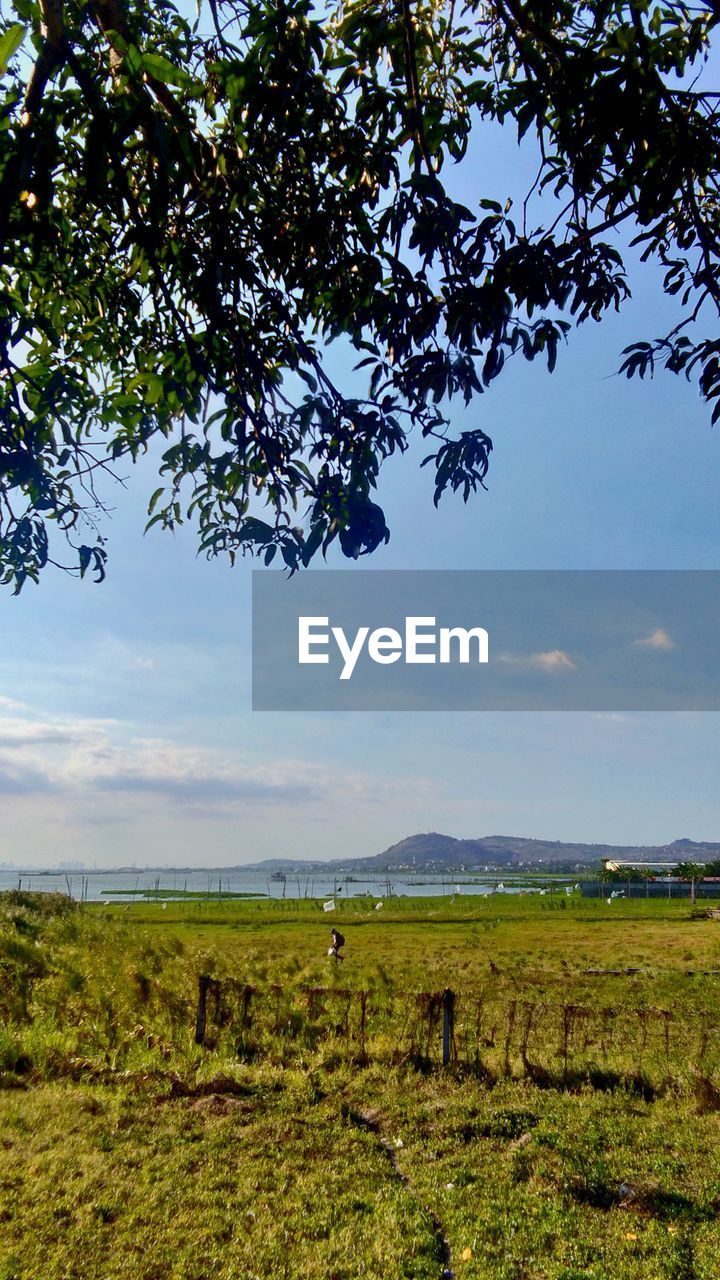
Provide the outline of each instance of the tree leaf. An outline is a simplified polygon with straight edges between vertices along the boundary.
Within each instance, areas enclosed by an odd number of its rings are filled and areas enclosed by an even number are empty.
[[[20,47],[27,32],[27,27],[21,24],[11,24],[0,36],[0,74],[5,72],[11,59]]]
[[[176,65],[167,58],[153,52],[142,52],[141,64],[147,75],[162,83],[184,88],[192,84],[192,79],[183,68]]]

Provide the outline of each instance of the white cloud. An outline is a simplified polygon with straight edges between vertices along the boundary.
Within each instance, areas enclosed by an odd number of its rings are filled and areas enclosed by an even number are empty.
[[[0,710],[15,711],[27,710],[27,704],[6,696],[0,694]]]
[[[572,658],[565,651],[557,649],[529,654],[499,654],[498,661],[511,665],[533,669],[553,674],[576,670],[576,665]]]
[[[657,628],[647,636],[639,638],[633,641],[634,647],[642,647],[660,651],[669,651],[675,649],[677,645],[666,631],[661,628]]]
[[[15,748],[42,744],[59,743],[71,743],[77,739],[72,726],[18,718],[0,717],[0,747]]]
[[[271,801],[275,803],[299,802],[314,798],[323,781],[301,763],[291,762],[285,766],[254,766],[228,758],[215,750],[182,745],[162,739],[135,738],[123,743],[106,742],[86,745],[71,757],[64,772],[67,784],[98,791],[150,794],[180,803],[195,804]]]
[[[391,793],[401,784],[366,774],[295,758],[260,761],[210,747],[178,742],[167,738],[135,736],[121,721],[93,719],[56,720],[49,716],[3,716],[0,707],[0,795],[20,797],[50,793],[74,802],[126,800],[130,796],[160,807],[172,806],[218,814],[252,806],[306,806],[310,801],[325,805],[342,796],[346,801],[365,804]]]

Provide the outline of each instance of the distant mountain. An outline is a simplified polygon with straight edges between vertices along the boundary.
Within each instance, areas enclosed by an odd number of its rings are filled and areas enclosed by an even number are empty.
[[[542,864],[594,864],[605,858],[612,859],[682,860],[689,857],[701,861],[720,857],[720,842],[695,842],[685,838],[660,846],[623,846],[566,842],[495,835],[471,839],[459,839],[435,832],[412,835],[391,846],[382,853],[370,858],[355,860],[363,865],[392,869],[412,867],[504,866],[513,867]]]
[[[269,875],[277,870],[291,874],[390,871],[394,870],[437,871],[453,868],[536,868],[595,866],[603,860],[690,861],[704,862],[720,858],[720,842],[697,842],[685,837],[663,845],[623,846],[600,843],[567,842],[498,835],[461,839],[437,832],[410,835],[375,856],[313,861],[277,857],[237,868]]]

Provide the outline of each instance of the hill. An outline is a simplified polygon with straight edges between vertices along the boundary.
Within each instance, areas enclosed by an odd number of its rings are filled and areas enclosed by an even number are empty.
[[[440,833],[431,832],[409,836],[374,857],[356,860],[364,865],[391,869],[414,867],[421,869],[431,867],[516,867],[541,864],[592,865],[604,859],[688,860],[703,861],[720,856],[720,842],[696,842],[683,838],[666,845],[622,846],[599,843],[567,842],[497,835],[466,839],[459,839]]]

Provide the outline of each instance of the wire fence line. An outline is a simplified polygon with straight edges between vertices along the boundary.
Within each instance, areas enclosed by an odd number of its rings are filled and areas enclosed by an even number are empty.
[[[524,1076],[543,1084],[580,1078],[652,1075],[667,1081],[694,1071],[710,1076],[720,1070],[720,1019],[705,1010],[663,1008],[651,1005],[583,1003],[530,996],[509,996],[490,987],[480,992],[371,990],[308,985],[261,987],[232,978],[200,976],[194,1040],[209,1049],[225,1046],[245,1059],[274,1055],[288,1060],[324,1045],[332,1045],[361,1064],[373,1060],[405,1061],[420,1067],[461,1067],[491,1076]]]

